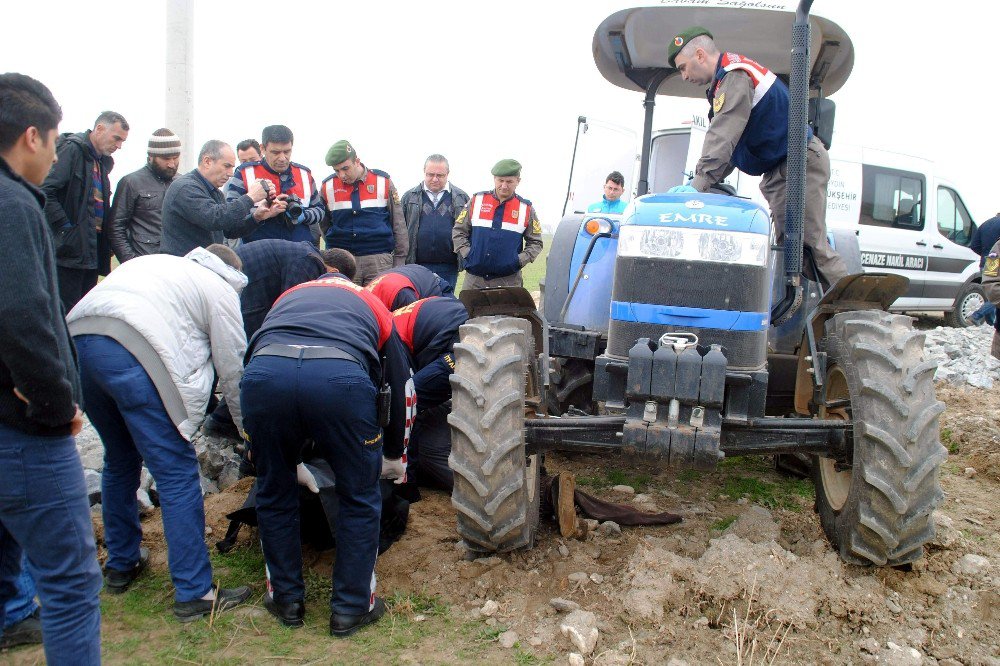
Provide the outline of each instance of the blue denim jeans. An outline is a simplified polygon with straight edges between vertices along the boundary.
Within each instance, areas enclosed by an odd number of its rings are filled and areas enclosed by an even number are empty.
[[[101,574],[98,561],[83,470],[73,436],[34,436],[0,425],[0,626],[5,626],[6,603],[18,593],[15,582],[21,572],[22,556],[26,556],[36,580],[38,594],[43,606],[41,614],[46,660],[51,664],[100,664],[100,604]]]
[[[353,361],[321,359],[303,360],[259,355],[249,362],[240,386],[245,428],[258,474],[256,504],[260,535],[275,600],[281,603],[304,600],[298,491],[296,467],[301,455],[302,441],[311,437],[334,472],[339,506],[335,535],[337,550],[334,564],[331,609],[333,613],[359,615],[372,609],[375,585],[374,571],[379,541],[381,498],[379,483],[382,453],[382,434],[376,418],[376,388],[365,371]]]
[[[991,326],[995,325],[996,317],[996,306],[987,300],[979,309],[969,317],[976,323],[981,323],[984,321]]]
[[[453,292],[456,287],[458,276],[458,266],[454,263],[426,263],[422,265],[436,274],[451,285]]]
[[[22,621],[32,615],[38,607],[35,598],[37,593],[34,579],[28,569],[27,557],[23,556],[21,564],[21,571],[14,583],[17,591],[15,596],[8,600],[4,606],[4,618],[2,629],[6,629]]]
[[[205,518],[197,458],[192,445],[180,435],[167,412],[153,382],[134,356],[112,338],[96,335],[82,335],[75,338],[80,362],[82,387],[88,416],[100,436],[105,448],[105,465],[102,477],[102,508],[108,557],[105,567],[123,571],[132,568],[139,560],[142,534],[136,497],[143,461],[156,481],[168,553],[168,565],[175,588],[175,602],[193,601],[208,593],[212,586],[212,572],[205,538]]]

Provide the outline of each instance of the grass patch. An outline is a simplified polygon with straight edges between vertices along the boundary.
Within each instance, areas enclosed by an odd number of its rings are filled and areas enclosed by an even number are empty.
[[[580,476],[576,478],[577,485],[588,486],[594,488],[601,489],[619,485],[627,485],[638,491],[648,485],[652,478],[649,474],[632,472],[615,468],[604,470],[603,476]]]
[[[736,516],[728,516],[716,521],[711,525],[711,529],[719,531],[723,531],[735,522],[737,518]]]
[[[778,483],[756,478],[752,478],[734,475],[724,479],[723,492],[730,497],[735,498],[745,497],[750,501],[772,509],[778,508],[793,511],[799,511],[803,507],[798,498],[814,498],[815,492],[813,485],[808,480],[800,479],[784,479]]]
[[[949,454],[953,455],[960,452],[960,442],[954,437],[954,433],[948,428],[943,428],[940,432],[940,438],[942,443],[948,450]]]
[[[683,483],[686,483],[698,481],[702,478],[702,471],[691,469],[682,469],[677,475],[677,480]]]

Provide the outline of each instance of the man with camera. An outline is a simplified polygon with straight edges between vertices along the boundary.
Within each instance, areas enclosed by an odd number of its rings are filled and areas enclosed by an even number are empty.
[[[261,180],[272,185],[268,197],[269,206],[257,206],[247,218],[247,227],[241,239],[245,243],[267,238],[295,241],[312,241],[318,248],[320,235],[319,223],[325,217],[325,210],[310,170],[306,167],[291,161],[293,145],[293,133],[288,127],[281,125],[272,125],[264,128],[262,135],[262,157],[259,161],[242,163],[237,169],[225,188],[226,200],[237,199],[246,193],[254,182]]]

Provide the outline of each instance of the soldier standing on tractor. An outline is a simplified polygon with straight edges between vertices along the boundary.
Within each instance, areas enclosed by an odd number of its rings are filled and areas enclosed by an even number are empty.
[[[786,168],[789,96],[787,87],[770,71],[747,57],[733,53],[720,53],[711,33],[703,27],[691,27],[677,34],[668,48],[668,62],[679,71],[684,80],[699,85],[709,85],[708,95],[710,125],[690,189],[674,188],[670,191],[707,191],[737,168],[750,175],[763,175],[760,188],[770,207],[778,241],[783,236],[786,202]],[[828,288],[849,273],[843,260],[829,244],[825,220],[827,187],[830,176],[829,156],[821,141],[810,130],[807,147],[806,194],[803,235],[805,245],[811,249],[820,276]]]
[[[495,182],[495,190],[480,192],[473,196],[456,220],[452,235],[455,251],[463,260],[467,274],[462,291],[497,287],[524,286],[520,269],[535,260],[542,250],[541,227],[533,205],[515,192],[520,180],[521,164],[514,159],[505,159],[498,162],[491,171]]]

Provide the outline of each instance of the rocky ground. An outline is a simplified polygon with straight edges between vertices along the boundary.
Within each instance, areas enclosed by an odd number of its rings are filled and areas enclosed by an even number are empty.
[[[947,499],[935,514],[938,531],[924,558],[906,570],[862,568],[843,564],[826,542],[812,508],[811,484],[774,473],[767,459],[732,459],[710,474],[637,468],[619,457],[548,454],[547,471],[572,470],[581,489],[608,500],[629,503],[648,511],[672,511],[685,517],[679,525],[634,528],[593,524],[584,539],[562,539],[552,524],[543,524],[537,546],[529,551],[471,560],[457,540],[449,497],[429,491],[412,508],[408,533],[378,561],[380,589],[418,593],[439,598],[459,621],[481,623],[486,637],[495,644],[486,661],[491,663],[650,664],[920,664],[1000,666],[1000,521],[996,518],[1000,470],[1000,394],[989,390],[1000,377],[1000,364],[989,357],[990,329],[946,329],[924,320],[928,355],[941,361],[936,377],[939,398],[948,405],[941,421],[941,438],[951,454],[940,475]],[[200,442],[208,518],[216,537],[225,530],[224,514],[241,504],[244,482],[233,487],[232,451]],[[449,661],[425,641],[419,650],[403,650],[389,660],[401,663],[438,663]],[[99,442],[83,436],[80,450],[93,482],[100,470]],[[148,501],[147,540],[158,540],[154,485],[143,476]],[[306,561],[325,578],[332,553],[308,553]],[[257,536],[247,529],[240,542],[253,544]],[[153,566],[166,566],[160,552]]]

